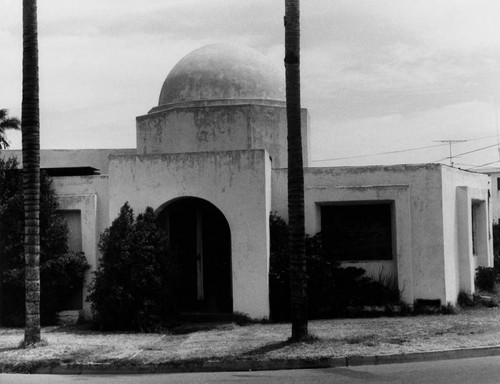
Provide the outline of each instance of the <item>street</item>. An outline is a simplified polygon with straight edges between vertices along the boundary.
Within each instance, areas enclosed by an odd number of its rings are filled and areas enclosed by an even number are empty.
[[[198,373],[140,375],[34,375],[0,374],[0,384],[26,384],[30,383],[45,384],[57,384],[79,382],[102,384],[107,383],[134,383],[147,384],[192,383],[196,384],[209,383],[307,383],[343,383],[347,384],[366,383],[422,383],[443,384],[448,383],[477,384],[500,383],[500,357],[481,358],[412,363],[325,369],[303,370],[244,372]]]

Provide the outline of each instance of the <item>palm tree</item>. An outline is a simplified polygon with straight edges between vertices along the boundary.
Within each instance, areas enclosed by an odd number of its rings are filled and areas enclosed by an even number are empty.
[[[5,131],[8,129],[20,130],[20,122],[18,118],[8,116],[8,109],[0,109],[0,149],[5,149],[9,147],[9,144],[5,136]]]
[[[285,0],[285,57],[286,79],[286,98],[288,137],[288,204],[289,226],[289,251],[292,334],[291,339],[295,341],[306,339],[308,335],[307,306],[307,278],[305,248],[304,208],[304,184],[301,125],[300,78],[300,0]]]
[[[40,251],[39,220],[40,186],[39,102],[38,40],[37,25],[37,0],[23,0],[23,77],[22,100],[22,124],[23,184],[25,228],[25,289],[26,316],[24,345],[31,345],[40,342],[40,271],[39,267]]]

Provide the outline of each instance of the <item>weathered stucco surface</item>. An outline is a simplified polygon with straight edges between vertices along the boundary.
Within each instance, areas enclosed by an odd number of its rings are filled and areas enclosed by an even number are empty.
[[[269,238],[268,223],[270,211],[270,166],[269,155],[263,150],[242,151],[126,156],[112,156],[110,164],[110,195],[109,216],[116,217],[121,206],[127,201],[136,212],[141,212],[148,206],[158,209],[168,202],[180,197],[197,197],[208,201],[217,207],[227,219],[231,231],[233,311],[244,313],[254,318],[264,318],[269,316],[268,278],[269,264]]]
[[[247,101],[241,104],[236,104],[229,100],[223,100],[214,105],[207,106],[203,103],[192,103],[187,107],[181,106],[142,116],[137,118],[137,154],[180,153],[257,149],[266,149],[271,156],[273,168],[287,167],[287,138],[286,109],[284,103],[263,103]],[[308,119],[307,109],[302,109],[302,128],[304,161],[307,166],[309,156]]]
[[[458,258],[458,228],[470,222],[470,217],[460,218],[460,210],[470,211],[470,207],[457,200],[458,186],[466,185],[473,189],[474,199],[480,199],[488,194],[488,176],[461,171],[437,164],[411,165],[321,168],[309,168],[305,170],[305,200],[306,230],[310,235],[321,231],[320,205],[344,202],[363,202],[390,201],[394,203],[393,238],[395,256],[392,262],[380,261],[345,263],[343,265],[354,265],[367,269],[367,274],[377,277],[382,270],[382,275],[396,273],[403,300],[411,304],[417,299],[439,299],[444,304],[449,302],[455,303],[459,291],[460,279],[456,265]],[[286,195],[286,170],[274,170],[272,182],[273,190],[272,209],[287,218]],[[483,250],[482,265],[491,265],[491,244]],[[471,240],[469,235],[467,246],[470,251],[467,256],[472,258]],[[482,244],[492,243],[484,238]]]
[[[486,175],[463,171],[445,166],[442,168],[443,190],[443,220],[445,276],[447,301],[453,301],[461,290],[469,294],[475,291],[474,284],[475,270],[477,266],[493,266],[492,236],[491,227],[492,223],[489,192],[490,182],[489,177]],[[472,215],[473,209],[477,216],[475,232],[476,240],[476,249],[473,253],[473,240]]]
[[[88,285],[92,279],[92,274],[97,268],[100,255],[98,248],[99,235],[109,226],[108,185],[108,176],[82,176],[80,177],[53,177],[53,186],[58,200],[59,210],[75,210],[81,212],[82,249],[90,266],[85,275],[85,286],[83,292],[83,315],[85,319],[91,319],[91,314],[90,303],[86,302],[88,294]]]
[[[481,172],[490,176],[491,203],[491,216],[494,223],[500,223],[500,188],[499,190],[500,185],[499,181],[500,177],[500,168],[496,168],[492,169],[487,169]]]
[[[62,209],[79,211],[81,215],[82,246],[92,267],[89,274],[96,268],[99,257],[97,246],[99,236],[117,215],[121,207],[127,200],[137,213],[150,206],[158,210],[177,198],[196,197],[210,202],[221,211],[229,225],[231,234],[233,310],[258,318],[269,316],[269,216],[271,208],[287,220],[287,130],[283,75],[269,68],[267,59],[251,50],[228,46],[212,45],[193,52],[178,63],[164,82],[158,106],[153,107],[146,115],[137,117],[137,149],[99,150],[59,150],[41,151],[41,166],[46,168],[95,167],[106,176],[54,177],[54,186]],[[321,230],[321,206],[330,204],[384,202],[390,204],[392,217],[392,260],[368,261],[345,263],[362,267],[372,276],[396,276],[403,300],[412,305],[415,299],[440,299],[442,304],[455,302],[459,291],[474,292],[474,271],[477,265],[492,266],[491,220],[488,176],[462,171],[438,164],[319,168],[309,168],[309,118],[307,110],[302,109],[302,133],[305,173],[305,207],[306,231],[312,235]],[[494,181],[494,218],[500,217],[500,197]],[[21,158],[21,151],[1,151],[0,156]],[[91,316],[87,302],[84,306],[85,317]]]
[[[163,85],[159,99],[159,105],[199,100],[238,99],[262,99],[285,100],[284,71],[276,66],[265,56],[259,52],[247,47],[243,47],[227,44],[212,44],[200,48],[190,53],[181,59],[169,73]]]
[[[61,150],[40,150],[40,158],[41,168],[79,167],[92,167],[98,169],[101,174],[107,174],[108,170],[109,161],[108,159],[109,155],[118,155],[135,154],[137,149],[83,149]],[[1,158],[16,157],[20,164],[22,165],[22,154],[21,150],[2,150],[0,153]]]

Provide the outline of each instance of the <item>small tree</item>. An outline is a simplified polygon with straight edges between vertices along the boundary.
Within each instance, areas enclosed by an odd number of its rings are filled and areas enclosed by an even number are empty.
[[[20,129],[20,120],[15,117],[8,117],[8,109],[0,109],[0,148],[3,149],[9,148],[9,143],[6,138],[6,133],[5,131],[9,129],[18,130]]]
[[[101,237],[99,246],[102,256],[91,286],[89,300],[91,300],[95,323],[105,329],[110,329],[150,331],[163,326],[175,312],[174,296],[170,286],[174,270],[171,260],[167,257],[166,236],[164,232],[157,228],[153,209],[149,207],[135,219],[133,210],[126,202],[121,209],[119,215],[105,231]]]
[[[43,172],[41,176],[40,247],[41,301],[41,321],[46,324],[54,322],[56,312],[64,309],[73,294],[83,286],[84,273],[88,266],[84,254],[69,252],[67,243],[68,239],[68,230],[66,222],[57,212],[57,203],[50,179]],[[24,233],[24,209],[23,205],[22,176],[15,158],[6,159],[0,159],[0,234],[0,265],[1,305],[2,323],[10,325],[23,325],[25,312],[24,300],[25,288],[24,273],[25,269],[23,241]]]

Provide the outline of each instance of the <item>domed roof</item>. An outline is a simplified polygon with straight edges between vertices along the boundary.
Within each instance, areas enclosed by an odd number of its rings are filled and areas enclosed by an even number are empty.
[[[159,106],[169,104],[202,100],[241,99],[264,99],[281,101],[285,100],[285,85],[283,73],[265,56],[251,48],[241,47],[225,44],[211,44],[198,49],[187,55],[178,62],[170,72],[164,82],[159,99]]]

